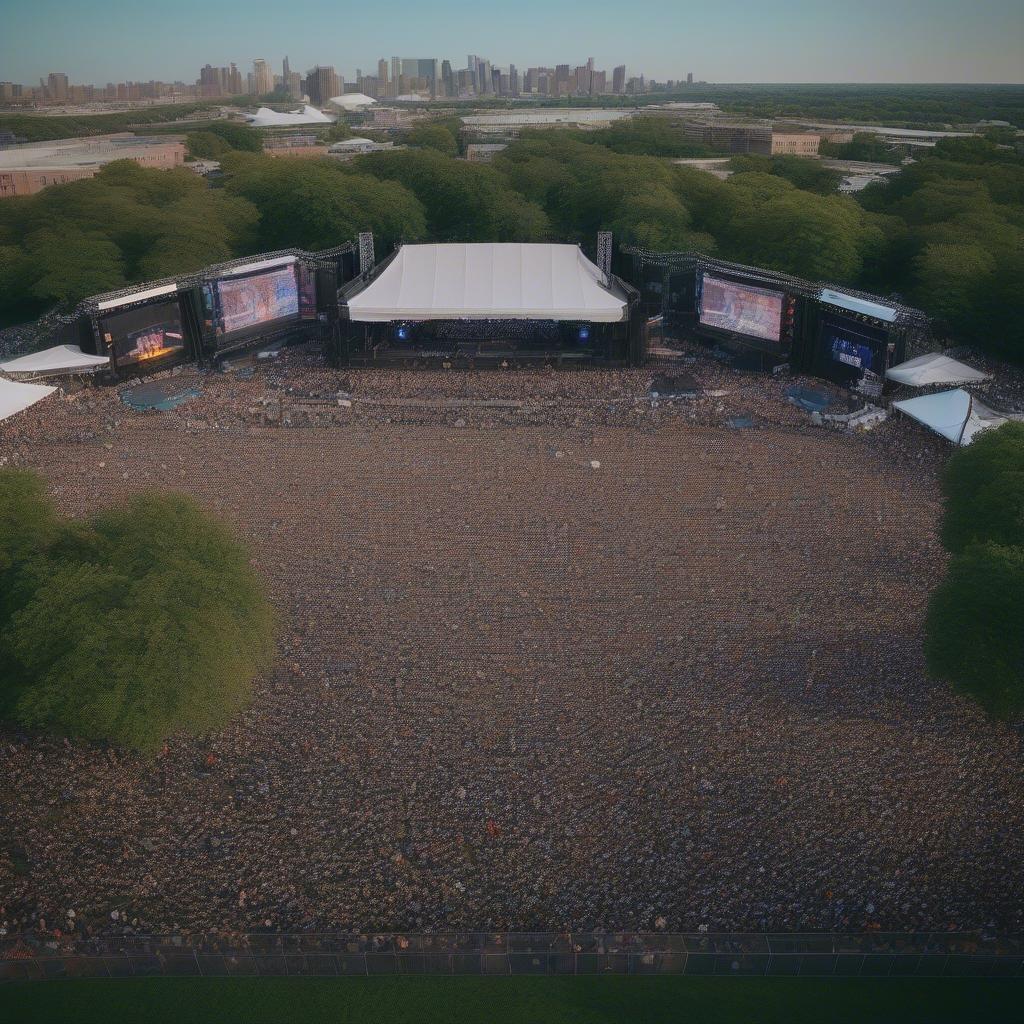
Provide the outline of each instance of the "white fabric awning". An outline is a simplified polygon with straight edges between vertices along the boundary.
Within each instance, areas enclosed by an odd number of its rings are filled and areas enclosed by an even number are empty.
[[[28,408],[55,391],[56,387],[8,381],[0,377],[0,421]]]
[[[489,319],[537,319],[606,322],[619,322],[627,316],[627,301],[612,291],[605,276],[575,245],[530,243],[452,243],[402,246],[395,257],[365,289],[347,300],[351,320],[361,322],[380,322],[398,320]]]
[[[109,357],[84,354],[79,346],[69,345],[60,345],[48,349],[26,355],[0,364],[0,371],[11,373],[19,373],[39,375],[51,374],[92,372],[101,367],[109,364]]]
[[[96,306],[99,311],[103,311],[173,293],[177,291],[177,284],[173,283],[168,285],[158,286],[148,289],[131,293],[117,298],[99,301]]]
[[[1000,426],[1012,418],[995,412],[974,398],[967,392],[960,388],[953,390],[892,403],[894,407],[954,443],[970,444],[976,434],[988,429]]]
[[[249,125],[254,128],[295,126],[333,123],[333,119],[311,105],[304,105],[301,109],[290,112],[278,112],[266,107],[260,107],[254,115],[246,115],[249,120]]]
[[[830,289],[822,289],[819,295],[820,301],[854,312],[864,314],[885,322],[894,322],[896,318],[896,310],[889,306],[869,300]]]
[[[940,353],[928,353],[897,365],[886,371],[886,377],[898,383],[914,387],[943,384],[951,385],[978,382],[988,380],[991,376]]]

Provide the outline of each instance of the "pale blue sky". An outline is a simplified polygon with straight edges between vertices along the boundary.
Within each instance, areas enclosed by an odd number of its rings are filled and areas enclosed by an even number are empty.
[[[475,0],[358,0],[248,0],[32,0],[11,4],[4,17],[0,51],[0,80],[31,83],[51,71],[66,71],[73,81],[100,83],[130,79],[195,80],[200,65],[236,62],[244,72],[256,56],[270,60],[277,73],[286,52],[294,69],[304,70],[316,63],[332,64],[350,80],[357,66],[370,74],[378,57],[438,57],[462,68],[469,52],[523,68],[535,64],[581,63],[593,55],[599,68],[625,63],[630,71],[663,80],[694,72],[696,79],[723,82],[1024,82],[1024,0],[671,0],[562,2],[558,0],[515,0],[498,4]]]

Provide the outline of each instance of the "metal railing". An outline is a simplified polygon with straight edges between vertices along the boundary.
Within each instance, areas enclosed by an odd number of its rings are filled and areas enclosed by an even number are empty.
[[[621,975],[901,977],[1024,977],[1024,936],[994,937],[971,933],[760,934],[738,933],[678,934],[654,933],[461,933],[433,934],[312,933],[288,934],[122,936],[82,940],[22,936],[0,944],[0,982],[67,978],[292,976],[299,977],[399,975]]]

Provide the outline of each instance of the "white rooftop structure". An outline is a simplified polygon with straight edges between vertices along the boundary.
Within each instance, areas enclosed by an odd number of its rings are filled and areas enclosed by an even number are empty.
[[[32,406],[55,391],[56,387],[9,381],[0,377],[0,421]]]
[[[297,126],[333,123],[334,119],[326,115],[319,110],[307,104],[300,109],[290,112],[278,112],[266,107],[260,107],[255,114],[246,114],[250,126],[256,128],[263,128]]]
[[[991,375],[975,369],[963,363],[937,352],[933,352],[912,359],[892,367],[886,371],[886,377],[894,382],[913,387],[922,387],[932,385],[952,385],[985,381],[991,379]]]
[[[373,105],[377,103],[376,99],[359,92],[355,93],[347,93],[339,96],[333,97],[329,100],[331,104],[343,110],[350,111],[358,110]]]
[[[351,321],[382,322],[394,320],[539,319],[616,323],[627,316],[627,300],[613,290],[606,276],[575,245],[531,243],[451,243],[443,244],[404,245],[366,288],[347,299]]]
[[[863,314],[890,323],[896,320],[896,310],[892,307],[859,297],[830,289],[822,289],[819,295],[820,301],[857,313]]]
[[[1018,419],[1022,417],[1002,415],[984,405],[966,391],[960,388],[953,390],[892,403],[894,407],[955,444],[968,445],[979,432],[1003,425],[1011,419]]]
[[[13,374],[29,374],[35,376],[56,375],[68,373],[90,373],[109,364],[109,357],[83,353],[79,346],[71,345],[60,345],[51,348],[19,357],[0,364],[0,371]]]
[[[516,126],[540,126],[603,123],[633,117],[637,111],[627,108],[543,108],[488,114],[462,116],[463,125],[481,128],[494,128]]]

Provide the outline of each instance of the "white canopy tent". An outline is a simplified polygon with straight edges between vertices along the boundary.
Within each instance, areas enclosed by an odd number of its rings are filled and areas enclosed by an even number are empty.
[[[36,377],[51,375],[78,373],[91,373],[109,364],[109,357],[84,354],[79,346],[71,345],[60,345],[51,348],[16,358],[0,364],[0,371],[12,374],[24,374]]]
[[[0,377],[0,421],[28,408],[57,390],[55,387],[10,381]]]
[[[606,276],[575,245],[530,243],[450,243],[402,246],[392,260],[365,289],[351,296],[347,303],[351,321],[368,322],[474,319],[538,319],[617,323],[627,318],[627,300],[612,289]]]
[[[1018,417],[1004,416],[987,407],[967,392],[960,388],[892,403],[894,407],[955,444],[967,445],[982,431],[999,426]]]
[[[350,111],[362,109],[377,104],[376,100],[362,93],[347,93],[339,96],[333,97],[329,100],[331,104],[343,110]]]
[[[333,119],[311,105],[305,105],[299,110],[288,112],[278,112],[266,107],[260,107],[254,115],[246,115],[249,120],[249,125],[253,128],[298,126],[333,123]]]
[[[923,387],[931,385],[975,383],[991,379],[991,375],[984,373],[941,353],[933,352],[909,360],[890,368],[886,372],[886,378],[897,383],[913,387]]]

